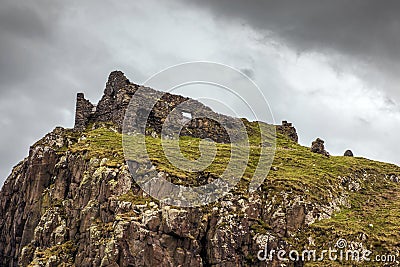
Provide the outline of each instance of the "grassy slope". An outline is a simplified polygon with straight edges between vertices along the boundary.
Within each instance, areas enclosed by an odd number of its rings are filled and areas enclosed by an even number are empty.
[[[301,196],[305,200],[322,204],[330,202],[336,197],[346,195],[349,204],[329,219],[322,220],[304,228],[298,235],[288,238],[288,242],[295,244],[299,247],[308,246],[306,240],[311,235],[315,241],[315,247],[321,247],[328,248],[333,246],[338,238],[344,238],[350,241],[357,240],[363,235],[367,237],[366,247],[376,252],[389,253],[400,247],[400,210],[399,185],[390,181],[389,176],[394,175],[400,176],[400,167],[390,164],[354,157],[338,157],[334,156],[327,158],[321,155],[311,153],[308,148],[299,145],[289,140],[285,136],[278,135],[276,152],[273,164],[275,170],[270,172],[262,187],[262,191],[267,191],[269,196],[279,197],[283,191],[293,195]],[[107,166],[113,167],[123,162],[122,135],[107,128],[99,128],[94,130],[89,130],[84,133],[86,139],[78,142],[69,149],[73,152],[85,152],[87,157],[108,158]],[[172,182],[196,185],[196,175],[189,172],[183,172],[169,164],[162,152],[159,139],[145,137],[149,156],[159,171],[166,172],[177,178]],[[248,194],[246,187],[257,163],[259,150],[259,136],[255,135],[251,138],[251,149],[250,162],[244,176],[235,193]],[[217,161],[204,171],[212,176],[218,176],[223,170],[230,158],[229,145],[225,144],[218,144]],[[184,136],[180,142],[183,154],[193,159],[199,156],[198,144],[200,140]],[[343,181],[344,177],[359,184],[359,191],[343,190]],[[71,135],[77,135],[71,131]],[[328,263],[334,266],[336,263]]]

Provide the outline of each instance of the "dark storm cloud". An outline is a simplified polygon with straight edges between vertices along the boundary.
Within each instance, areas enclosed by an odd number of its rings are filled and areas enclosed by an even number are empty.
[[[359,70],[360,74],[365,73],[365,79],[369,79],[375,75],[379,77],[383,72],[389,76],[384,78],[394,79],[397,81],[400,70],[400,1],[394,0],[385,1],[367,0],[357,0],[353,1],[341,0],[320,0],[288,1],[252,0],[248,1],[234,0],[196,0],[191,2],[198,6],[212,11],[216,19],[226,19],[240,21],[257,29],[265,31],[265,41],[270,40],[271,36],[280,39],[283,44],[291,46],[299,53],[316,51],[328,54],[339,53],[347,58],[351,57],[375,68],[369,71]],[[385,84],[381,86],[400,97],[399,86],[391,84]],[[339,63],[342,69],[346,63],[352,68],[352,62],[346,60]]]
[[[248,1],[230,0],[211,1],[197,0],[198,6],[209,7],[216,17],[224,16],[233,19],[242,19],[256,28],[268,30],[297,47],[300,52],[310,50],[319,49],[323,50],[330,49],[338,50],[351,55],[363,56],[365,60],[394,60],[400,58],[399,50],[400,44],[400,2],[395,0],[384,1],[366,0],[349,1],[345,0],[331,1],[332,0],[278,1],[252,0]]]
[[[23,1],[1,0],[0,5],[0,125],[2,129],[0,144],[0,185],[9,173],[12,166],[27,155],[29,146],[50,131],[57,125],[72,127],[76,92],[84,90],[90,96],[98,98],[101,93],[107,73],[113,70],[117,64],[109,57],[110,53],[99,38],[91,36],[86,31],[83,23],[71,31],[65,23],[66,1]]]
[[[0,142],[0,185],[10,172],[11,168],[28,153],[29,146],[57,126],[72,127],[73,123],[76,92],[85,92],[86,97],[96,103],[101,96],[108,74],[115,69],[123,70],[133,81],[141,82],[149,75],[172,63],[163,64],[161,58],[168,57],[178,61],[179,56],[170,54],[171,49],[164,49],[169,53],[157,54],[166,45],[174,46],[171,41],[164,42],[171,34],[165,28],[160,30],[162,37],[152,34],[153,29],[158,29],[165,24],[159,20],[165,12],[162,5],[156,2],[146,1],[139,3],[132,1],[76,1],[38,0],[34,1],[16,0],[0,0],[0,127],[2,128]],[[149,72],[144,75],[142,69],[146,69]],[[161,6],[161,10],[155,11]]]
[[[8,33],[15,36],[22,36],[25,38],[31,38],[33,39],[46,37],[51,31],[52,25],[50,20],[45,18],[40,12],[40,10],[34,10],[34,5],[30,4],[15,4],[14,1],[2,1],[1,3],[2,7],[0,11],[0,26],[3,32],[4,33]],[[55,8],[53,3],[47,2],[46,5],[46,13]]]
[[[0,70],[1,94],[7,90],[4,85],[18,81],[18,77],[29,76],[32,69],[37,68],[34,63],[36,55],[32,51],[37,49],[39,44],[49,42],[52,30],[51,23],[45,20],[43,16],[35,9],[33,3],[23,3],[16,4],[15,1],[1,1],[0,16],[0,32],[1,36],[0,45]],[[51,9],[52,5],[48,5],[48,8]]]
[[[93,103],[99,99],[108,73],[116,69],[124,71],[130,80],[139,83],[151,75],[169,66],[192,60],[208,60],[223,63],[239,69],[258,83],[271,102],[278,120],[291,119],[298,127],[303,144],[309,144],[316,134],[329,137],[328,145],[338,141],[335,150],[340,152],[350,144],[359,143],[358,149],[368,157],[397,161],[394,145],[398,128],[392,120],[400,121],[399,107],[394,98],[400,91],[399,58],[399,8],[396,1],[248,1],[228,0],[114,1],[0,0],[0,128],[0,185],[12,167],[27,154],[29,146],[57,126],[72,127],[76,92],[83,92]],[[377,147],[365,146],[371,139],[380,134],[382,129],[390,130],[392,137],[377,141]],[[327,68],[319,57],[304,52],[322,52],[330,62]],[[353,83],[352,71],[356,72],[370,83]],[[341,105],[344,99],[346,104],[340,119],[332,106]],[[392,95],[382,96],[374,92],[375,88],[385,88]],[[336,77],[332,70],[348,78]],[[382,124],[371,123],[377,117]],[[372,105],[379,107],[369,114]],[[331,88],[340,93],[332,96]],[[321,127],[320,121],[330,122]],[[348,88],[354,89],[352,94],[347,93]],[[368,124],[351,117],[360,118]],[[366,85],[368,93],[362,91]]]
[[[35,76],[35,69],[40,69],[36,66],[39,59],[35,51],[45,43],[49,42],[51,38],[51,23],[46,23],[45,16],[39,13],[33,4],[28,2],[5,1],[1,1],[0,16],[0,102],[0,112],[2,117],[0,124],[2,131],[0,145],[0,156],[1,164],[0,173],[2,181],[9,172],[9,168],[25,155],[27,154],[27,145],[33,141],[32,135],[38,132],[40,126],[43,126],[38,118],[34,118],[36,112],[32,112],[32,109],[43,107],[34,105],[34,99],[29,93],[34,90],[26,83]],[[47,8],[52,9],[51,2]]]

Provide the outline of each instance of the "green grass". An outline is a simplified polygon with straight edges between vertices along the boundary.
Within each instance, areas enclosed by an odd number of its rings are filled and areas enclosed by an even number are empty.
[[[28,266],[37,266],[38,263],[39,262],[45,263],[51,258],[49,257],[55,256],[61,261],[63,265],[61,266],[69,266],[74,263],[73,262],[73,256],[77,250],[77,246],[71,241],[69,241],[62,244],[43,249],[39,249],[35,251],[36,258],[38,262],[33,262]]]
[[[119,202],[120,201],[129,202],[135,205],[145,205],[152,201],[156,202],[158,202],[149,197],[145,197],[135,194],[130,190],[129,192],[118,197]]]
[[[365,243],[375,251],[389,252],[395,248],[400,248],[400,185],[392,182],[387,178],[390,174],[400,176],[400,167],[392,164],[384,163],[357,157],[332,156],[328,158],[322,155],[311,153],[310,149],[293,142],[283,135],[277,134],[275,155],[271,170],[262,185],[261,190],[269,199],[274,198],[278,204],[285,194],[291,200],[300,197],[305,202],[324,205],[339,197],[346,197],[348,204],[329,219],[318,221],[309,226],[305,226],[299,233],[286,240],[298,248],[307,247],[309,235],[314,238],[316,247],[324,247],[328,248],[334,244],[338,238],[344,238],[348,240],[358,240],[360,235],[366,235]],[[163,152],[161,139],[148,136],[141,140],[145,140],[148,157],[140,150],[140,146],[130,145],[129,159],[145,164],[149,159],[158,171],[166,172],[172,183],[195,186],[209,182],[198,177],[218,178],[225,170],[231,159],[232,151],[231,144],[216,144],[216,158],[207,168],[200,172],[194,172],[182,170],[171,164]],[[77,140],[82,136],[74,136],[71,132],[71,138],[75,138],[76,142],[67,149],[74,153],[81,153],[88,161],[92,158],[107,158],[106,167],[116,167],[124,163],[124,151],[122,145],[122,135],[106,127],[95,129],[89,129],[79,135],[85,135],[86,139]],[[261,148],[263,144],[262,139],[267,140],[274,146],[270,132],[261,132],[256,123],[245,122],[249,135],[250,148],[249,160],[241,180],[233,193],[249,197],[247,187],[253,175],[259,160]],[[180,151],[188,160],[197,160],[201,154],[199,149],[200,139],[189,137],[182,137],[179,141]],[[119,201],[127,201],[137,204],[147,204],[152,198],[137,196],[130,192],[119,197]],[[261,221],[255,221],[251,228],[254,232],[265,233],[270,229],[268,223]],[[246,157],[246,147],[241,144],[235,144],[240,156]],[[353,181],[359,185],[359,191],[349,190],[347,181]],[[143,136],[129,136],[132,145],[140,141]],[[153,170],[142,168],[137,171],[142,175]],[[174,141],[166,140],[167,145],[172,145]],[[326,263],[336,267],[336,263]],[[64,152],[66,148],[61,148],[60,153]]]
[[[309,148],[298,145],[279,133],[276,140],[276,148],[273,166],[276,170],[270,171],[263,185],[263,190],[270,192],[294,192],[314,201],[328,201],[337,196],[340,189],[340,177],[352,177],[355,173],[392,174],[400,175],[400,168],[396,165],[378,162],[362,158],[335,156],[328,158],[322,155],[311,153]],[[160,138],[145,137],[147,155],[133,144],[141,139],[136,136],[130,136],[130,152],[128,158],[144,164],[149,158],[157,170],[167,173],[179,184],[197,185],[199,176],[209,176],[217,179],[225,170],[231,159],[232,148],[230,144],[216,144],[216,156],[211,165],[201,172],[193,172],[180,169],[171,164],[164,153]],[[122,135],[108,128],[99,128],[93,130],[89,130],[84,133],[87,139],[77,142],[69,148],[72,153],[83,153],[87,160],[94,157],[100,159],[107,157],[106,166],[115,167],[124,163],[124,151],[122,145]],[[241,181],[246,185],[251,180],[260,157],[260,144],[259,131],[253,128],[253,134],[250,138],[250,150],[248,163]],[[200,155],[199,147],[200,139],[188,137],[182,137],[179,141],[181,152],[187,159],[196,160]],[[247,160],[246,147],[237,145],[237,149],[242,156]],[[354,202],[361,202],[364,200],[354,197]],[[373,186],[364,190],[370,191],[377,187]],[[174,141],[167,140],[167,145]]]
[[[388,181],[380,181],[374,182],[374,186],[363,185],[365,189],[361,192],[352,192],[349,197],[351,207],[343,208],[340,212],[336,213],[329,219],[319,221],[305,228],[299,238],[304,241],[309,235],[314,238],[317,247],[332,247],[339,238],[343,238],[349,242],[362,240],[364,246],[376,255],[389,255],[396,254],[400,246],[400,199],[399,186]],[[381,266],[373,262],[363,262],[358,266]],[[306,243],[301,243],[298,247],[307,247]],[[332,263],[332,266],[341,266],[338,264]]]

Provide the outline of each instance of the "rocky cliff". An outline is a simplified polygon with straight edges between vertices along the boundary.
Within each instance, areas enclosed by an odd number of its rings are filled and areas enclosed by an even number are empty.
[[[197,173],[182,172],[173,168],[162,154],[159,136],[160,130],[159,124],[174,107],[187,99],[179,96],[167,94],[151,115],[146,139],[151,160],[155,168],[148,162],[138,159],[127,165],[124,161],[121,130],[125,111],[132,96],[140,86],[131,83],[121,72],[112,72],[109,78],[103,97],[97,106],[84,99],[83,94],[78,94],[75,129],[56,128],[30,148],[29,155],[14,168],[0,192],[0,266],[268,266],[340,266],[344,265],[375,266],[399,266],[396,261],[390,263],[329,261],[315,263],[301,259],[280,261],[275,257],[269,263],[256,257],[263,248],[292,250],[333,248],[339,238],[346,239],[351,247],[359,250],[368,249],[376,253],[399,256],[400,225],[399,184],[400,170],[398,166],[355,157],[325,157],[297,144],[297,134],[293,126],[286,122],[277,127],[277,148],[272,168],[262,186],[252,194],[247,191],[250,178],[258,159],[256,155],[263,144],[259,143],[257,124],[243,120],[250,136],[252,153],[249,166],[239,184],[218,202],[195,208],[184,208],[165,205],[145,194],[132,178],[129,167],[138,175],[151,176],[162,174],[176,184],[200,184],[216,177],[229,158],[229,153],[224,152],[230,144],[225,132],[215,121],[199,120],[190,121],[183,133],[182,148],[189,157],[197,153],[199,138],[211,138],[218,143],[218,163],[213,168]],[[213,112],[198,102],[192,102],[205,112]]]

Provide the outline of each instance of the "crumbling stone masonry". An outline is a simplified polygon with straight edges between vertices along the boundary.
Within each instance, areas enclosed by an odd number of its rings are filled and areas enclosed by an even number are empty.
[[[213,112],[210,108],[195,100],[181,96],[168,93],[162,93],[162,96],[152,109],[147,119],[145,135],[160,135],[164,124],[168,116],[173,121],[172,125],[185,122],[184,126],[179,133],[181,135],[191,136],[199,138],[209,138],[217,142],[224,143],[231,142],[227,129],[231,132],[238,131],[236,122],[240,119],[227,116]],[[152,101],[160,96],[160,92],[150,88],[140,86],[129,81],[121,71],[113,71],[109,76],[103,96],[97,106],[85,99],[83,93],[78,93],[77,97],[75,121],[75,129],[79,131],[84,130],[90,123],[107,122],[111,122],[115,124],[120,132],[123,128],[124,118],[132,97],[139,88],[146,92],[143,102]],[[298,137],[295,129],[291,124],[285,121],[276,127],[277,132],[286,135],[294,141],[298,143]],[[135,110],[139,119],[141,118],[140,112],[142,112],[139,105]],[[179,112],[174,112],[175,116],[170,116],[171,112],[175,110]],[[183,105],[188,108],[182,108]]]
[[[278,133],[288,136],[291,140],[297,143],[298,143],[298,135],[295,127],[292,126],[292,123],[288,123],[287,121],[282,121],[282,124],[277,126],[276,128]]]
[[[329,152],[326,151],[324,147],[324,141],[322,139],[318,138],[316,140],[312,142],[311,151],[311,152],[320,154],[324,155],[328,157],[330,156]]]
[[[90,117],[91,117],[95,110],[95,106],[85,99],[83,93],[78,93],[77,96],[76,106],[75,123],[75,129],[80,130],[84,130],[86,127],[89,121]]]

